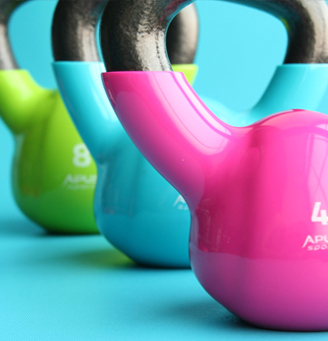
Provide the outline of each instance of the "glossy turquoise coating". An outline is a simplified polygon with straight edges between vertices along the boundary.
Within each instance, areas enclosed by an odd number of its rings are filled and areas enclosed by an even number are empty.
[[[291,109],[297,109],[316,110],[327,89],[328,81],[328,64],[284,64],[278,66],[274,75],[262,97],[258,103],[252,108],[245,112],[235,112],[223,106],[221,109],[217,108],[218,117],[228,124],[239,127],[251,124],[269,115],[274,113]]]
[[[98,179],[95,196],[94,207],[97,225],[103,235],[115,246],[131,258],[140,263],[157,266],[172,267],[189,267],[188,245],[190,221],[190,215],[187,205],[179,194],[150,164],[137,149],[124,130],[111,107],[103,87],[100,74],[105,71],[103,64],[99,62],[55,62],[53,65],[59,88],[73,120],[84,141],[87,145],[96,162],[98,170]]]

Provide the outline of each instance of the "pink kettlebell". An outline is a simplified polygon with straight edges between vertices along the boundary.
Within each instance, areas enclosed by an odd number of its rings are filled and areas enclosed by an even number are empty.
[[[109,1],[105,10],[101,29],[104,58],[108,72],[103,75],[104,84],[113,107],[129,135],[144,155],[163,176],[178,189],[188,203],[192,217],[190,241],[190,255],[192,267],[198,279],[207,292],[233,313],[249,323],[266,328],[301,331],[328,330],[328,115],[302,110],[294,110],[273,114],[247,127],[234,127],[223,122],[210,112],[181,73],[172,72],[165,50],[165,31],[170,21],[179,10],[192,1],[158,0],[150,5],[148,0]],[[303,34],[308,30],[317,37],[328,32],[322,16],[324,1],[293,0],[275,1],[257,1],[274,15],[294,20],[302,20]],[[311,52],[316,59],[328,63],[328,47],[306,39],[298,42],[305,59]],[[287,53],[288,63],[302,63],[302,57],[297,60]],[[290,26],[288,32],[295,37],[299,33]]]

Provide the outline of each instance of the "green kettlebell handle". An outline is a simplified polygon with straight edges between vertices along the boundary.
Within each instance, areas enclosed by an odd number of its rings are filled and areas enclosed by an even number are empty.
[[[94,217],[92,204],[97,176],[96,166],[88,150],[81,139],[70,118],[58,91],[44,89],[35,82],[28,71],[18,69],[11,51],[6,29],[11,13],[25,1],[7,0],[0,0],[2,40],[8,42],[3,49],[1,45],[0,56],[2,63],[2,70],[0,70],[0,115],[11,130],[15,137],[15,155],[13,159],[12,174],[12,185],[14,198],[18,206],[26,216],[47,230],[64,233],[98,233]]]
[[[11,131],[15,135],[22,133],[35,122],[39,121],[43,116],[46,117],[49,106],[54,98],[54,91],[44,89],[37,84],[27,70],[0,70],[0,116]],[[45,103],[44,111],[42,107]]]
[[[23,132],[32,124],[42,118],[43,114],[46,115],[46,107],[44,111],[41,106],[46,102],[48,109],[54,97],[54,92],[40,87],[32,78],[28,71],[19,69],[12,51],[8,35],[8,25],[10,17],[16,9],[16,8],[28,0],[19,1],[7,0],[0,0],[0,91],[0,115],[13,134],[18,134]]]

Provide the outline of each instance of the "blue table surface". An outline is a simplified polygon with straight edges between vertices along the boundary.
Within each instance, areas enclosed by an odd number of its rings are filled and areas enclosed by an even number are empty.
[[[328,338],[328,333],[298,333],[270,331],[256,328],[244,323],[212,299],[203,289],[197,281],[191,270],[175,270],[143,268],[135,264],[114,248],[101,236],[59,236],[49,235],[21,214],[14,203],[10,187],[10,165],[13,153],[13,139],[4,124],[0,122],[0,341],[20,340],[187,340],[324,340]]]

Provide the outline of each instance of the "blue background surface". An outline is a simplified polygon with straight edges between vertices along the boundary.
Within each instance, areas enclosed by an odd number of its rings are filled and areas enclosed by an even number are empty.
[[[14,203],[10,187],[10,165],[13,153],[13,140],[7,128],[0,121],[0,340],[202,340],[323,340],[328,337],[328,333],[290,333],[261,330],[245,324],[227,311],[206,294],[190,270],[175,270],[151,269],[138,267],[113,248],[100,236],[55,236],[47,234],[20,213]],[[200,43],[196,61],[201,69],[194,88],[201,94],[216,98],[237,111],[251,106],[259,99],[276,67],[283,60],[287,39],[284,28],[278,20],[259,11],[223,2],[198,1],[197,5],[199,10],[201,25]],[[56,1],[31,1],[17,10],[10,25],[10,34],[17,59],[21,67],[29,69],[39,83],[47,87],[55,86],[50,64],[52,60],[50,48],[50,22]],[[327,113],[328,93],[320,109]]]

